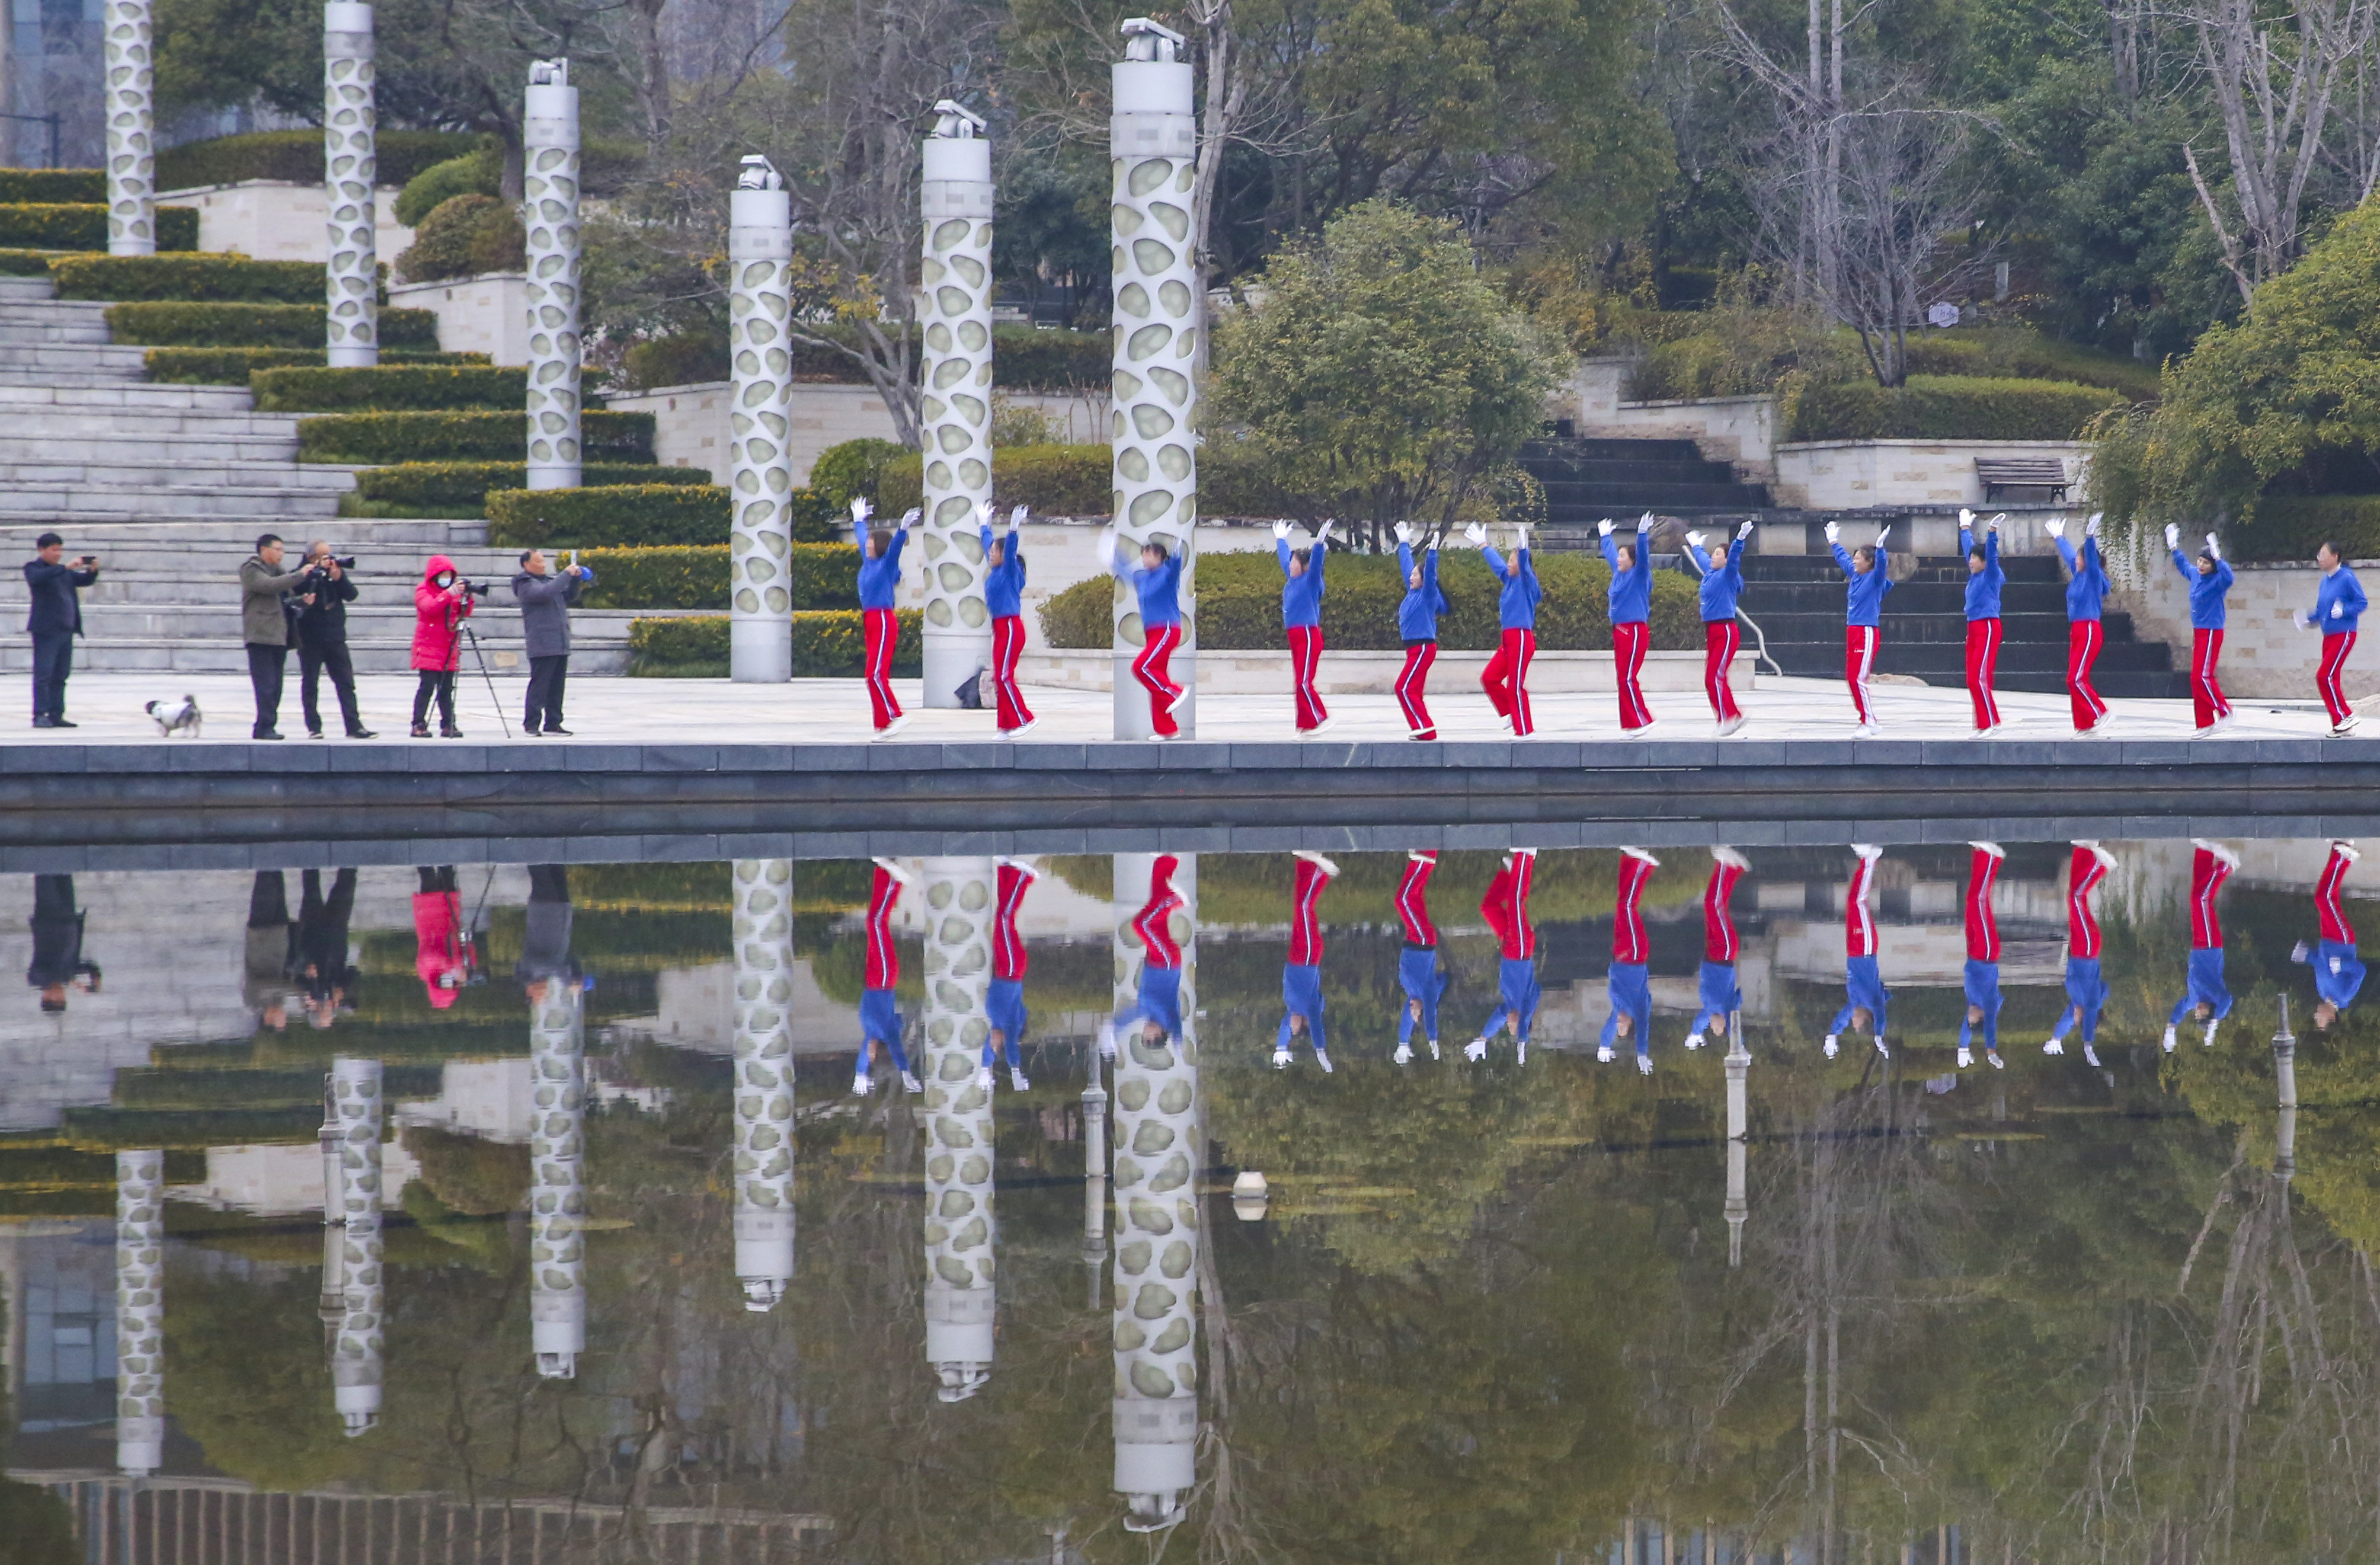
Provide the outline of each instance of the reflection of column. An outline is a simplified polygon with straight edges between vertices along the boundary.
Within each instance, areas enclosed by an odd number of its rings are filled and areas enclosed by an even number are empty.
[[[152,19],[150,0],[105,0],[103,18],[103,54],[105,127],[105,198],[108,209],[108,254],[146,255],[155,253]]]
[[[1751,1058],[1742,1042],[1740,1014],[1730,1020],[1735,1023],[1724,1061],[1726,1082],[1727,1146],[1725,1216],[1730,1230],[1730,1266],[1741,1265],[1742,1231],[1749,1212],[1746,1188],[1748,1120],[1747,1077]]]
[[[375,21],[373,6],[353,0],[328,0],[324,6],[324,188],[327,232],[327,363],[333,367],[369,367],[378,363],[377,331]]]
[[[731,200],[729,243],[732,383],[731,426],[732,544],[730,565],[730,677],[739,682],[783,683],[791,679],[788,504],[793,484],[788,442],[791,373],[787,333],[791,310],[789,201],[782,177],[764,156],[747,156]]]
[[[318,1315],[323,1327],[326,1353],[335,1349],[337,1333],[345,1310],[343,1209],[341,1196],[342,1134],[333,1075],[326,1074],[323,1080],[324,1119],[319,1132],[319,1146],[322,1161],[323,1241],[321,1283],[318,1297]]]
[[[2285,1186],[2294,1178],[2294,1143],[2298,1106],[2298,1095],[2294,1066],[2295,1040],[2289,1026],[2287,996],[2280,998],[2278,1028],[2272,1043],[2275,1057],[2277,1094],[2276,1176]]]
[[[576,1358],[584,1349],[586,1307],[583,1241],[583,991],[577,984],[557,975],[531,984],[531,1186],[529,1217],[533,1346],[540,1376],[575,1377]]]
[[[116,1314],[117,1320],[117,1462],[124,1474],[136,1477],[151,1475],[161,1466],[165,1418],[162,1375],[164,1207],[163,1151],[142,1150],[117,1154]]]
[[[990,1028],[985,1010],[997,868],[990,857],[924,859],[923,889],[928,928],[924,949],[925,1117],[931,1135],[927,1150],[925,1213],[927,1357],[939,1373],[941,1399],[952,1402],[971,1396],[988,1380],[992,1363],[995,1307],[994,1128],[990,1087],[978,1082],[978,1062]]]
[[[1182,956],[1179,1034],[1151,1038],[1141,1021],[1121,1029],[1116,1039],[1113,1174],[1118,1241],[1113,1269],[1113,1392],[1114,1486],[1127,1499],[1126,1529],[1148,1533],[1177,1524],[1196,1479],[1195,1449],[1198,1422],[1195,1308],[1201,1213],[1197,1186],[1202,1153],[1195,1000],[1196,860],[1184,858],[1172,878],[1184,903],[1168,920]],[[1117,924],[1116,984],[1120,1011],[1138,1004],[1147,956],[1131,924],[1147,898],[1154,859],[1138,854],[1115,856],[1113,876]]]
[[[1115,522],[1130,554],[1153,537],[1182,561],[1183,642],[1171,659],[1172,678],[1193,694],[1175,714],[1184,738],[1196,737],[1197,636],[1195,612],[1195,374],[1198,324],[1197,268],[1190,221],[1196,174],[1192,66],[1180,56],[1181,36],[1141,18],[1123,22],[1128,58],[1111,66],[1113,335],[1111,438]],[[1128,668],[1144,640],[1137,611],[1129,590],[1118,592],[1114,629],[1113,714],[1116,739],[1146,739],[1151,734],[1148,697]]]
[[[580,223],[579,219],[580,127],[577,90],[569,83],[566,59],[533,61],[524,105],[524,202],[528,351],[527,489],[539,490],[576,487],[581,483]]]
[[[1091,1052],[1088,1083],[1082,1094],[1081,1104],[1086,1165],[1085,1222],[1082,1258],[1090,1271],[1090,1299],[1095,1307],[1099,1300],[1102,1279],[1100,1274],[1109,1260],[1106,1231],[1108,1168],[1107,1119],[1110,1096],[1100,1080],[1101,1062],[1096,1051]]]
[[[924,699],[929,707],[956,707],[958,687],[990,660],[990,622],[984,596],[984,561],[976,507],[992,497],[990,414],[993,377],[991,323],[992,188],[990,164],[983,120],[947,98],[936,104],[937,123],[923,147],[923,251],[918,291],[923,335],[922,375],[924,546],[928,592],[923,631]]]
[[[749,1311],[768,1312],[783,1295],[793,1278],[795,1229],[793,1203],[795,1081],[791,1055],[792,948],[790,912],[792,862],[787,860],[741,860],[733,864],[735,900],[733,931],[736,963],[734,1043],[735,1064],[734,1180],[735,1269]]]
[[[383,1325],[382,1138],[383,1121],[382,1067],[380,1059],[334,1058],[330,1079],[339,1157],[336,1205],[342,1224],[342,1310],[331,1363],[336,1408],[350,1437],[376,1425],[382,1399]]]

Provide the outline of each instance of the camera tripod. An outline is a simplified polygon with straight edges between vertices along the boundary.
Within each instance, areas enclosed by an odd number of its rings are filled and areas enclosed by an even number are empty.
[[[492,680],[492,677],[473,629],[468,624],[458,624],[457,628],[468,642],[491,694],[492,702],[496,708],[504,736],[507,740],[511,737],[508,719]]]

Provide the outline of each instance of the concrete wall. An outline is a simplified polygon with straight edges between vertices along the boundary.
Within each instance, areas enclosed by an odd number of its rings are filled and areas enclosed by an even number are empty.
[[[527,297],[525,275],[519,273],[490,273],[465,279],[390,285],[389,300],[391,308],[428,309],[438,314],[438,348],[450,352],[476,351],[488,353],[497,365],[525,366],[528,361]]]
[[[260,180],[159,193],[158,203],[197,207],[200,214],[199,251],[216,252],[237,251],[255,259],[324,263],[328,258],[326,206],[322,186]],[[413,242],[413,230],[397,223],[394,214],[395,188],[376,190],[376,245],[380,262],[390,263]]]
[[[2084,445],[2071,441],[1877,440],[1790,443],[1776,446],[1772,497],[1778,505],[1815,509],[1845,509],[1876,507],[1967,506],[1985,508],[1984,487],[1975,475],[1975,458],[2059,458],[2074,485],[2067,492],[2070,506],[2082,507],[2088,497],[2082,483]]]
[[[2297,628],[2292,616],[2313,609],[2320,572],[2311,564],[2240,564],[2227,605],[2227,628],[2218,677],[2228,696],[2317,701],[2314,679],[2320,654],[2320,634]],[[2177,648],[2176,667],[2186,667],[2192,638],[2186,584],[2173,572],[2168,556],[2128,562],[2118,578],[2117,603],[2131,614],[2141,639],[2162,638]],[[2344,687],[2350,700],[2359,702],[2380,689],[2380,637],[2365,635],[2350,657]],[[2380,581],[2380,561],[2354,561],[2359,575],[2368,585]],[[2185,552],[2195,556],[2197,540],[2185,539]]]
[[[1706,459],[1730,462],[1742,482],[1766,482],[1773,478],[1776,440],[1776,401],[1767,395],[1682,400],[1635,401],[1626,399],[1627,385],[1637,364],[1633,359],[1582,359],[1563,395],[1580,436],[1611,438],[1682,438],[1694,440]]]

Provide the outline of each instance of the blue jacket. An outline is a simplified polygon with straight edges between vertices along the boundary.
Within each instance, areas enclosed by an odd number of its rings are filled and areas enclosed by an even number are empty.
[[[2079,1021],[2081,1040],[2087,1045],[2095,1044],[2100,1014],[2111,993],[2104,980],[2098,958],[2070,957],[2065,967],[2065,989],[2070,1002],[2051,1033],[2052,1041],[2062,1041]]]
[[[1535,961],[1527,959],[1504,959],[1500,962],[1499,987],[1500,1003],[1483,1029],[1482,1036],[1492,1036],[1510,1017],[1513,1021],[1515,1035],[1523,1043],[1526,1043],[1541,999],[1541,990]]]
[[[1419,1002],[1421,1009],[1420,1022],[1427,1039],[1434,1041],[1439,1037],[1439,1003],[1451,982],[1451,975],[1438,970],[1436,948],[1407,946],[1401,953],[1399,963],[1399,981],[1406,997]],[[1409,1043],[1415,1020],[1410,1006],[1399,1007],[1399,1043]]]
[[[902,1020],[898,1009],[894,992],[889,989],[871,988],[864,990],[858,1009],[864,1041],[881,1041],[898,1051],[903,1033]]]
[[[1438,640],[1437,617],[1450,611],[1451,605],[1439,586],[1438,576],[1438,550],[1427,548],[1422,565],[1422,585],[1407,589],[1398,609],[1398,628],[1401,640],[1408,642]],[[1410,545],[1400,542],[1398,555],[1401,581],[1410,581],[1415,569]]]
[[[1964,964],[1962,985],[1966,1006],[1981,1009],[1984,1047],[1997,1051],[1998,1022],[2003,1001],[1999,983],[1999,963],[1970,959]],[[1970,1047],[1973,1024],[1969,1021],[1962,1008],[1959,1037],[1960,1047]]]
[[[2318,996],[2341,1009],[2347,1009],[2356,997],[2366,972],[2354,945],[2323,939],[2308,962],[2313,971]]]
[[[1609,592],[1609,618],[1611,624],[1648,623],[1649,612],[1651,551],[1649,532],[1633,534],[1633,546],[1635,557],[1632,568],[1623,573],[1618,565],[1618,550],[1621,541],[1617,533],[1600,538],[1601,552],[1611,571]]]
[[[2177,1025],[2202,1002],[2211,1007],[2211,1020],[2219,1021],[2228,1016],[2234,1000],[2225,983],[2225,949],[2217,948],[2192,948],[2188,959],[2187,991],[2169,1014],[2169,1025]]]
[[[1887,550],[1880,545],[1875,546],[1874,569],[1864,575],[1858,571],[1852,555],[1839,543],[1831,545],[1833,556],[1847,579],[1847,626],[1877,626],[1882,600],[1894,585],[1887,571]]]
[[[1968,576],[1965,588],[1965,618],[1970,621],[2001,618],[2001,594],[2006,576],[2000,564],[1998,533],[1988,532],[1985,544],[1985,569]],[[1960,535],[1962,559],[1973,546],[1972,530],[1962,526]]]
[[[1139,613],[1145,629],[1178,625],[1181,620],[1177,589],[1182,572],[1182,555],[1171,552],[1162,564],[1152,570],[1136,564],[1137,556],[1120,539],[1111,567],[1111,574],[1130,583],[1136,595]]]
[[[1853,1023],[1855,1010],[1864,1008],[1872,1014],[1876,1037],[1885,1036],[1888,992],[1882,983],[1878,960],[1875,955],[1846,958],[1846,1004],[1828,1029],[1830,1033],[1839,1035]]]
[[[905,527],[893,532],[882,556],[871,558],[865,554],[865,544],[857,576],[857,592],[862,610],[895,608],[900,579],[900,561],[908,532]]]
[[[97,570],[77,571],[64,563],[49,564],[37,558],[27,562],[22,569],[30,596],[30,611],[26,628],[34,636],[80,635],[83,630],[78,592],[95,583]]]
[[[2368,605],[2367,596],[2351,569],[2343,564],[2338,569],[2320,579],[2314,616],[2314,628],[2326,635],[2354,632],[2358,630],[2361,615]]]
[[[1613,963],[1609,970],[1608,984],[1610,1009],[1598,1038],[1603,1048],[1613,1047],[1618,1037],[1618,1021],[1623,1013],[1633,1019],[1634,1046],[1639,1055],[1649,1055],[1650,998],[1648,971],[1645,965]]]
[[[1701,962],[1698,973],[1698,1011],[1691,1030],[1696,1033],[1706,1033],[1713,1018],[1724,1020],[1742,1009],[1742,997],[1735,963]]]
[[[2102,562],[2096,540],[2086,535],[2079,550],[2061,535],[2053,540],[2071,576],[2065,595],[2070,622],[2100,621],[2103,602],[2112,587]]]
[[[1014,979],[993,979],[989,982],[985,1003],[986,1017],[990,1028],[1004,1033],[1007,1045],[1012,1051],[1021,1045],[1028,1022],[1022,981]],[[993,1046],[988,1032],[983,1047],[982,1061],[987,1064],[991,1063]]]
[[[1002,541],[1003,557],[1002,563],[986,570],[985,590],[986,608],[993,619],[1021,617],[1021,594],[1026,580],[1026,565],[1021,551],[1018,531],[1012,525]],[[988,526],[978,528],[985,560],[989,561],[993,541],[992,530]]]
[[[1325,1004],[1320,986],[1318,966],[1312,964],[1285,964],[1282,972],[1282,998],[1286,1012],[1279,1027],[1277,1048],[1287,1049],[1293,1035],[1291,1019],[1304,1016],[1314,1049],[1318,1054],[1327,1052],[1324,1015]]]
[[[1324,566],[1328,545],[1317,542],[1310,550],[1307,568],[1303,575],[1291,575],[1293,552],[1286,541],[1276,540],[1277,556],[1284,579],[1281,595],[1283,628],[1318,628],[1325,585]]]
[[[1701,617],[1706,623],[1732,620],[1744,585],[1740,561],[1747,540],[1738,537],[1730,544],[1723,566],[1715,569],[1708,554],[1698,545],[1687,545],[1695,563],[1703,571],[1698,589]]]
[[[1180,1036],[1182,1026],[1180,1009],[1181,969],[1144,964],[1134,1005],[1119,1012],[1112,1021],[1119,1032],[1137,1023],[1154,1021],[1168,1037]]]
[[[1483,545],[1481,553],[1500,582],[1500,622],[1502,629],[1534,629],[1536,606],[1543,596],[1531,563],[1530,551],[1524,547],[1514,552],[1510,569],[1495,549]]]
[[[2171,552],[2175,567],[2189,585],[2191,623],[2194,629],[2222,630],[2226,628],[2226,596],[2234,581],[2234,573],[2227,562],[2217,559],[2215,570],[2203,576],[2179,548]]]

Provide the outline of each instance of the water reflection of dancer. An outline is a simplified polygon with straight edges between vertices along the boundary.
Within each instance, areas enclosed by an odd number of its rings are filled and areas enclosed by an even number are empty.
[[[2189,957],[2186,992],[2172,1009],[2163,1038],[2163,1048],[2170,1054],[2177,1045],[2177,1028],[2186,1014],[2204,1022],[2203,1044],[2212,1046],[2218,1027],[2232,1007],[2233,997],[2226,986],[2224,937],[2217,903],[2221,886],[2240,862],[2229,850],[2205,839],[2195,839],[2190,907],[2192,949]]]
[[[1399,960],[1399,979],[1404,998],[1400,1016],[1395,1062],[1402,1066],[1412,1058],[1410,1040],[1416,1023],[1421,1026],[1433,1060],[1439,1058],[1439,1004],[1451,980],[1438,966],[1438,932],[1427,908],[1427,886],[1439,861],[1436,851],[1412,851],[1395,898],[1404,941]]]
[[[1116,1035],[1137,1024],[1146,1042],[1153,1045],[1182,1033],[1180,990],[1183,978],[1183,955],[1170,930],[1171,914],[1185,903],[1171,881],[1181,862],[1175,854],[1160,854],[1152,863],[1148,899],[1130,923],[1146,953],[1133,1005],[1119,1012],[1102,1031],[1099,1045],[1102,1054],[1112,1058],[1116,1048]]]
[[[1481,904],[1481,911],[1498,938],[1500,954],[1499,1003],[1480,1033],[1465,1049],[1465,1058],[1475,1062],[1485,1058],[1488,1039],[1508,1027],[1517,1042],[1517,1060],[1524,1064],[1531,1030],[1542,994],[1536,969],[1536,935],[1530,915],[1529,904],[1537,850],[1531,848],[1515,849],[1493,877]]]
[[[880,1045],[889,1056],[907,1093],[921,1094],[924,1087],[910,1069],[902,1040],[903,1025],[894,993],[901,972],[900,957],[890,925],[891,915],[911,876],[890,859],[875,858],[870,899],[866,917],[866,947],[863,994],[859,1008],[862,1033],[853,1085],[854,1094],[864,1095],[870,1090],[870,1064],[873,1046]]]
[[[1336,864],[1318,852],[1297,851],[1288,958],[1282,972],[1283,1017],[1279,1029],[1271,1063],[1280,1070],[1292,1062],[1291,1040],[1302,1032],[1310,1040],[1317,1062],[1327,1074],[1333,1069],[1328,1056],[1319,967],[1325,946],[1317,912],[1318,899],[1338,873]]]
[[[2115,864],[2114,855],[2094,840],[2073,841],[2067,896],[2069,948],[2065,968],[2065,988],[2069,1003],[2044,1045],[2045,1054],[2062,1055],[2065,1035],[2079,1026],[2084,1057],[2094,1069],[2101,1065],[2095,1047],[2098,1021],[2110,992],[2100,969],[2101,932],[2090,899]]]
[[[1749,867],[1747,860],[1730,847],[1712,847],[1713,866],[1703,900],[1705,952],[1698,972],[1698,1015],[1684,1043],[1688,1049],[1699,1049],[1709,1036],[1724,1037],[1731,1016],[1742,1009],[1742,996],[1737,974],[1738,940],[1729,903],[1737,882]]]
[[[1994,842],[1972,842],[1970,879],[1963,910],[1967,956],[1963,974],[1964,1009],[1960,1031],[1957,1064],[1961,1070],[1973,1065],[1972,1045],[1974,1029],[1981,1028],[1986,1058],[1996,1070],[2005,1066],[1997,1047],[1997,1026],[2003,1001],[1999,981],[2000,942],[1991,901],[1992,889],[2005,858],[2005,850]]]
[[[1029,1021],[1022,987],[1029,964],[1029,954],[1017,930],[1016,919],[1026,894],[1038,874],[1027,862],[1002,857],[996,862],[996,899],[992,935],[992,967],[985,1002],[989,1029],[980,1057],[977,1085],[988,1093],[992,1089],[996,1057],[1004,1051],[1013,1091],[1028,1091],[1030,1083],[1021,1069],[1021,1042]]]
[[[1597,1051],[1598,1061],[1609,1063],[1614,1059],[1616,1040],[1633,1039],[1639,1072],[1650,1074],[1649,1040],[1650,1005],[1648,968],[1649,944],[1640,908],[1644,887],[1658,866],[1658,860],[1643,849],[1628,847],[1621,849],[1612,938],[1612,958],[1608,975],[1609,1011],[1602,1030]]]
[[[1878,956],[1880,942],[1872,905],[1876,867],[1882,855],[1882,849],[1870,845],[1853,844],[1856,864],[1847,896],[1845,914],[1846,959],[1846,1005],[1837,1015],[1824,1041],[1823,1051],[1829,1059],[1837,1056],[1840,1033],[1851,1028],[1869,1029],[1877,1053],[1890,1058],[1887,1041],[1887,1010],[1889,994],[1882,983]]]
[[[2326,1030],[2356,997],[2366,971],[2358,955],[2356,934],[2347,919],[2340,900],[2344,879],[2350,866],[2360,859],[2360,852],[2350,841],[2334,839],[2314,895],[2319,923],[2319,945],[2311,948],[2301,940],[2294,948],[2291,960],[2311,966],[2319,999],[2313,1015],[2317,1028]]]

